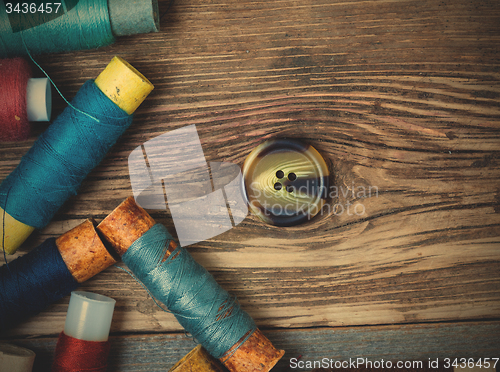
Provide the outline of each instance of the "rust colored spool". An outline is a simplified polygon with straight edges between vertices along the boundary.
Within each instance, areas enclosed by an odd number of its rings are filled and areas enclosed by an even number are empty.
[[[152,227],[155,223],[154,219],[142,208],[136,203],[133,197],[129,197],[123,202],[96,227],[101,236],[121,256],[125,253],[132,243],[140,237]],[[220,360],[231,372],[269,372],[284,354],[284,350],[277,350],[258,328],[243,344],[239,342],[230,349],[226,353]],[[169,248],[166,253],[165,258],[168,257],[177,246],[175,242],[171,241]]]
[[[198,345],[192,350],[171,368],[168,372],[224,372],[224,370],[221,366],[201,345]]]
[[[95,222],[88,218],[86,221],[60,236],[56,241],[57,247],[69,271],[78,283],[82,283],[91,278],[108,267],[117,262],[107,250],[99,237],[95,228]]]

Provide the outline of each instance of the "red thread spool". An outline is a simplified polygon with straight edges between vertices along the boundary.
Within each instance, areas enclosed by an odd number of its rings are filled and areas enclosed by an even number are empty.
[[[108,340],[114,307],[116,301],[103,295],[82,291],[72,291],[66,318],[64,330],[60,335],[57,344],[52,368],[52,372],[105,372],[107,368],[107,361],[110,349],[110,344]]]
[[[54,361],[52,368],[52,372],[85,372],[89,371],[96,372],[106,372],[107,368],[107,361],[110,349],[110,341],[101,342],[80,340],[66,335],[64,332],[61,332],[57,343]]]
[[[51,104],[51,93],[50,86],[47,78],[39,79],[31,79],[32,73],[31,68],[27,61],[21,58],[15,58],[11,59],[0,59],[0,141],[19,141],[26,140],[30,134],[30,128],[29,121],[48,121],[50,118]]]

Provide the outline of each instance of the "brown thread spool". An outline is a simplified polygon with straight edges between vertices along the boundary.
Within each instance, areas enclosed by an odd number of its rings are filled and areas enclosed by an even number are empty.
[[[96,227],[104,241],[107,241],[117,253],[121,256],[125,253],[132,243],[140,237],[152,227],[155,223],[154,219],[142,208],[136,203],[133,197],[129,197],[123,202]],[[269,372],[284,354],[284,350],[277,350],[258,328],[247,340],[240,345],[241,342],[236,343],[220,360],[230,372]],[[164,258],[168,257],[177,246],[172,240]],[[244,340],[246,336],[241,339]]]

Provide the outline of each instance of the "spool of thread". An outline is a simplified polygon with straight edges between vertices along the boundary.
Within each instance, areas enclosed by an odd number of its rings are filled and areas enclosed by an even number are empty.
[[[87,220],[56,239],[52,237],[25,255],[19,257],[11,262],[0,267],[0,332],[20,322],[26,318],[35,315],[52,303],[71,293],[82,283],[116,262],[107,250],[97,234],[92,220]]]
[[[47,78],[32,78],[32,72],[30,66],[27,61],[21,58],[15,58],[11,59],[0,59],[0,141],[20,141],[25,140],[29,137],[30,131],[29,121],[50,121],[52,101],[50,85]]]
[[[71,295],[64,328],[58,339],[52,368],[52,372],[84,372],[88,371],[97,372],[105,372],[107,368],[107,362],[110,349],[110,344],[108,340],[115,303],[114,299],[98,294],[81,291],[73,291]]]
[[[283,355],[284,351],[277,350],[255,325],[250,316],[242,310],[234,299],[218,285],[210,274],[192,259],[189,253],[176,244],[163,226],[156,223],[146,211],[136,204],[133,197],[129,197],[99,224],[97,228],[102,238],[121,256],[123,261],[156,299],[164,303],[188,332],[192,334],[212,356],[218,359],[232,372],[269,371]]]
[[[7,57],[31,54],[54,53],[97,48],[103,46],[111,44],[115,41],[115,37],[142,33],[157,32],[159,28],[159,16],[157,0],[63,0],[57,3],[37,2],[37,9],[30,8],[31,3],[27,3],[27,12],[19,2],[0,2],[0,57]]]
[[[0,343],[0,372],[32,372],[33,364],[36,356],[34,352],[28,349],[20,347],[15,345]]]
[[[192,350],[171,368],[168,372],[225,372],[219,363],[219,362],[212,357],[208,353],[201,345],[198,345]]]
[[[115,56],[110,63],[94,81],[90,80],[86,82],[66,109],[38,139],[23,158],[18,166],[0,185],[0,236],[3,249],[9,254],[13,254],[35,228],[43,228],[67,199],[75,194],[82,181],[93,168],[98,165],[112,146],[132,122],[132,114],[154,87],[143,75],[121,58]]]

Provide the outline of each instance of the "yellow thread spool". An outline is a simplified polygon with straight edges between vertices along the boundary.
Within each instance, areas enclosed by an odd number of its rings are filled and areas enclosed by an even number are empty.
[[[0,228],[2,231],[2,236],[3,242],[2,246],[7,254],[14,254],[19,246],[25,241],[34,230],[35,228],[27,225],[17,220],[11,216],[7,213],[0,207]]]
[[[137,70],[122,58],[115,56],[107,66],[95,80],[95,83],[100,90],[119,107],[130,115],[135,111],[154,88],[150,81],[146,78]],[[8,254],[13,254],[35,229],[17,220],[11,216],[0,207],[0,247]]]
[[[95,83],[102,92],[122,109],[129,114],[133,113],[150,93],[154,87],[143,75],[127,62],[121,58],[115,56],[108,65],[95,80]]]

